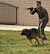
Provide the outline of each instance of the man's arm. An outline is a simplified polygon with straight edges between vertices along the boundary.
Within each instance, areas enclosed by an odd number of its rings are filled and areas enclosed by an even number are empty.
[[[35,8],[31,11],[30,9],[30,12],[32,15],[35,14],[36,10],[36,8]]]

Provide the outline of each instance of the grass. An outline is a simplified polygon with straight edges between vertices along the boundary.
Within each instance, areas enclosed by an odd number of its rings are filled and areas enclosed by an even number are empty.
[[[41,42],[40,41],[41,45],[37,45],[37,43],[35,46],[34,40],[32,40],[34,45],[33,46],[32,48],[31,45],[28,39],[24,36],[19,35],[22,33],[19,31],[7,31],[1,30],[0,33],[0,54],[50,54],[50,32],[46,32],[46,37],[47,35],[48,40],[44,42],[44,44],[43,46]]]

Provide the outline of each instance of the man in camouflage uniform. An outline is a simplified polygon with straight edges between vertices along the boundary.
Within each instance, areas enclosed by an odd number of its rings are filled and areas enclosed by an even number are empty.
[[[41,33],[43,36],[43,40],[47,40],[46,35],[45,37],[44,29],[46,25],[48,22],[48,13],[46,9],[41,6],[41,1],[36,1],[37,3],[37,7],[35,8],[32,9],[34,10],[30,10],[30,12],[32,15],[36,13],[38,14],[39,18],[39,26],[42,22],[41,29]],[[38,27],[39,32],[40,31],[40,27]]]

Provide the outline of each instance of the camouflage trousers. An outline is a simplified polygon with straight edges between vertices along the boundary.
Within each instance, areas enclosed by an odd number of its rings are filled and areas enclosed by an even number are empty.
[[[38,30],[40,34],[44,36],[44,39],[47,39],[45,34],[44,29],[46,26],[47,22],[45,21],[44,21],[40,23],[38,27]]]

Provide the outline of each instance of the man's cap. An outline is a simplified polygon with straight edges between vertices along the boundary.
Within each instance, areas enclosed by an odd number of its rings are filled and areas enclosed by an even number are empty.
[[[41,1],[35,1],[40,4],[41,4]]]

